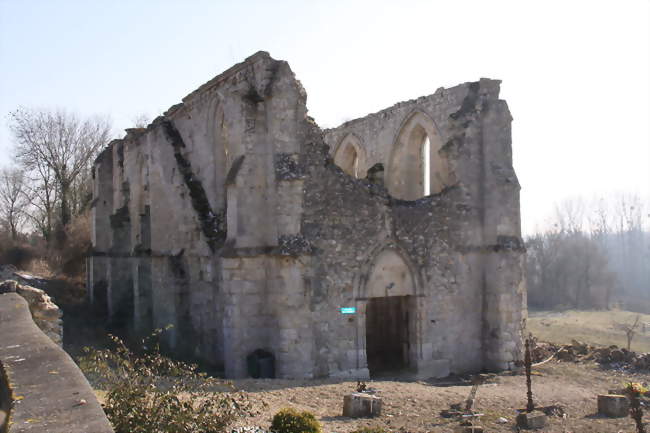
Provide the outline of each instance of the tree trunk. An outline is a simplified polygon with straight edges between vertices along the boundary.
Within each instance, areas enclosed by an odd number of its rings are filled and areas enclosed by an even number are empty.
[[[61,182],[60,186],[61,190],[61,226],[65,228],[69,224],[71,220],[70,197],[70,184],[66,182]]]
[[[9,222],[11,234],[12,241],[16,241],[18,237],[17,229],[15,220],[14,213],[13,211],[10,211],[9,216]]]

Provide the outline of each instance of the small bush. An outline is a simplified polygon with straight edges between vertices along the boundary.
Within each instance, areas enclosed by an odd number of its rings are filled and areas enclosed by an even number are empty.
[[[143,341],[143,347],[151,347],[144,354],[138,355],[129,350],[119,338],[111,336],[115,348],[100,350],[84,348],[85,355],[80,359],[80,366],[87,375],[107,391],[104,410],[116,433],[221,433],[238,417],[250,414],[251,404],[244,395],[217,391],[224,388],[224,382],[208,377],[203,373],[199,373],[196,366],[172,360],[161,355],[158,344],[151,344],[160,332]]]
[[[273,418],[270,430],[275,433],[321,433],[321,425],[315,418],[313,414],[307,411],[299,412],[292,408],[285,408],[276,413]]]
[[[59,250],[58,264],[57,268],[63,273],[68,276],[77,276],[85,274],[85,267],[86,257],[92,246],[91,239],[91,233],[90,213],[87,212],[74,218],[72,222],[65,229],[66,234],[64,247]]]

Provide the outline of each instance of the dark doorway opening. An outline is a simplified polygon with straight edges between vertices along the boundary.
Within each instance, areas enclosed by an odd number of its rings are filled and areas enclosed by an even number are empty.
[[[410,334],[409,329],[409,296],[395,296],[388,297],[371,298],[368,302],[366,312],[366,351],[368,366],[371,377],[393,373],[409,367]]]

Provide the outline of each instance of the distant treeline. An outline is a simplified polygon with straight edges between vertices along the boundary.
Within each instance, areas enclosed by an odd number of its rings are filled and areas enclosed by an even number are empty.
[[[599,199],[588,204],[581,200],[567,201],[557,206],[554,219],[546,228],[526,238],[527,252],[527,266],[528,302],[530,308],[541,309],[572,308],[580,309],[595,308],[603,309],[618,305],[626,309],[650,313],[650,207],[637,196],[620,194]]]

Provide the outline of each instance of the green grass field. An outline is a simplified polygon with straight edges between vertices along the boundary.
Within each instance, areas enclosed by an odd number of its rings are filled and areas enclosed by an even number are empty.
[[[640,316],[638,330],[632,341],[631,350],[638,352],[650,352],[650,315],[618,310],[602,311],[584,311],[568,310],[559,312],[553,311],[529,311],[529,318],[527,324],[527,330],[540,340],[555,343],[570,343],[572,339],[591,344],[603,346],[616,345],[620,347],[626,347],[627,343],[625,332],[615,327],[615,323],[633,324],[636,316]],[[644,322],[649,325],[644,327]]]

